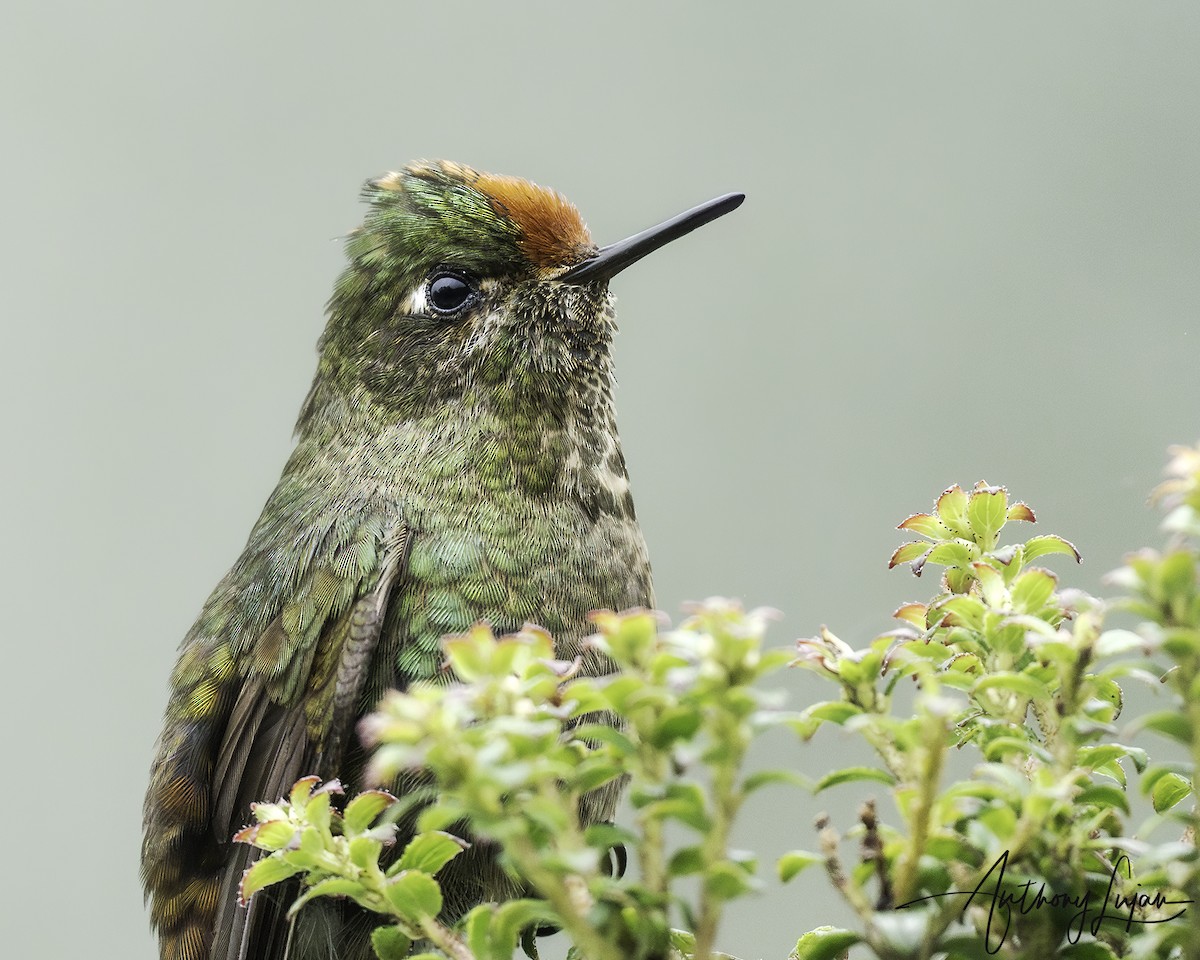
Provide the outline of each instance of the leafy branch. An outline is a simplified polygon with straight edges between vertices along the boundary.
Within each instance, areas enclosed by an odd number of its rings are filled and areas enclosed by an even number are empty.
[[[269,853],[248,871],[243,895],[302,873],[307,890],[292,911],[316,896],[345,896],[393,921],[375,932],[375,949],[384,959],[403,955],[419,940],[454,958],[509,958],[525,932],[542,923],[561,927],[588,960],[664,957],[681,953],[703,960],[714,956],[717,933],[726,904],[757,889],[754,859],[729,848],[730,829],[747,795],[787,774],[743,771],[749,743],[764,729],[787,719],[754,684],[790,661],[787,651],[762,651],[768,614],[715,600],[696,608],[678,631],[662,632],[651,612],[596,613],[596,645],[618,666],[618,673],[605,679],[577,675],[578,664],[555,661],[552,639],[536,627],[498,639],[483,626],[445,643],[449,665],[461,682],[391,694],[361,728],[374,751],[369,777],[379,783],[421,770],[436,782],[436,799],[416,818],[417,833],[397,860],[384,867],[395,826],[370,823],[389,809],[391,795],[375,790],[354,798],[340,817],[328,801],[338,788],[301,780],[286,803],[256,805],[257,824],[237,836]],[[475,841],[496,844],[504,863],[538,897],[477,906],[453,927],[438,919],[444,903],[435,875],[467,844],[444,831],[466,822]],[[615,787],[627,777],[635,818],[634,831],[581,818],[589,793]],[[640,869],[637,880],[613,875],[609,852],[620,843],[633,849]],[[699,890],[690,897],[680,892],[680,877],[699,877]],[[666,824],[682,824],[686,841],[669,845]],[[671,929],[673,908],[694,933]]]
[[[482,626],[444,643],[454,682],[391,694],[362,725],[373,783],[428,781],[432,799],[418,810],[416,797],[369,789],[338,808],[339,785],[305,778],[279,803],[255,805],[255,822],[236,837],[264,851],[244,879],[242,896],[297,877],[303,888],[292,915],[315,897],[347,897],[381,916],[372,943],[383,960],[412,955],[470,960],[508,960],[519,945],[536,956],[533,931],[548,924],[562,929],[585,960],[714,958],[724,911],[760,886],[755,855],[730,848],[731,829],[749,794],[770,784],[801,782],[793,772],[745,770],[748,748],[764,730],[784,725],[807,741],[827,728],[864,739],[879,763],[834,769],[811,785],[819,793],[859,781],[887,789],[897,821],[868,801],[847,833],[859,841],[853,864],[834,817],[819,818],[816,852],[800,849],[777,856],[775,869],[786,882],[817,863],[857,917],[856,929],[817,928],[798,938],[794,960],[833,960],[855,947],[882,960],[980,960],[987,957],[1200,959],[1200,867],[1193,779],[1200,751],[1200,450],[1177,450],[1171,477],[1155,495],[1169,513],[1167,551],[1136,553],[1110,580],[1127,595],[1107,603],[1070,588],[1039,564],[1057,556],[1080,559],[1072,543],[1050,534],[1004,543],[1017,524],[1034,524],[1034,510],[992,485],[947,489],[930,512],[910,516],[899,527],[916,538],[896,549],[890,565],[942,570],[935,595],[896,610],[897,626],[857,649],[825,628],[790,651],[763,648],[769,615],[717,599],[696,607],[678,630],[664,630],[651,612],[596,613],[594,645],[617,666],[611,677],[582,676],[578,664],[556,660],[552,638],[536,627],[499,639]],[[440,872],[471,844],[489,844],[525,896],[473,907],[461,918],[447,908]],[[761,688],[790,663],[831,683],[837,695],[793,713]],[[1166,709],[1122,719],[1127,684],[1144,683],[1170,699]],[[598,800],[627,785],[633,813],[628,826],[597,822]],[[1182,747],[1186,759],[1153,761],[1132,739],[1149,731]],[[1135,825],[1128,792],[1135,785],[1154,805],[1151,820]],[[1115,611],[1142,619],[1136,631],[1106,626]],[[638,868],[628,876],[611,865],[623,847]],[[972,765],[964,780],[948,773],[954,754]]]

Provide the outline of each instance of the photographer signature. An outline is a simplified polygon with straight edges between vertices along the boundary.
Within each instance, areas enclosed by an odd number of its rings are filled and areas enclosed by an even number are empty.
[[[1183,914],[1191,900],[1167,900],[1161,892],[1138,892],[1127,896],[1113,889],[1118,883],[1118,872],[1124,868],[1126,879],[1132,879],[1130,859],[1122,853],[1114,863],[1105,895],[1096,913],[1090,890],[1076,897],[1065,893],[1048,893],[1045,884],[1030,880],[1003,890],[1004,875],[1010,853],[1006,850],[991,866],[973,890],[945,892],[915,899],[895,907],[901,909],[929,900],[952,896],[968,896],[963,912],[977,900],[989,902],[984,944],[989,954],[998,952],[1008,936],[1013,909],[1023,916],[1043,907],[1076,910],[1069,920],[1066,937],[1070,943],[1075,944],[1086,930],[1095,937],[1104,921],[1123,921],[1128,932],[1134,924],[1162,923],[1175,919]],[[1134,916],[1135,912],[1151,908],[1158,910],[1166,906],[1182,906],[1176,913],[1156,919],[1139,919]],[[994,875],[994,888],[985,889]],[[1107,912],[1110,902],[1115,912]]]

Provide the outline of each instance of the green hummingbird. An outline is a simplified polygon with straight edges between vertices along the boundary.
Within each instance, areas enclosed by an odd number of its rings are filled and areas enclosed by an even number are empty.
[[[308,773],[358,786],[365,759],[353,727],[387,689],[444,678],[440,640],[484,620],[501,634],[535,621],[552,632],[561,659],[581,658],[584,672],[602,676],[612,666],[586,643],[590,610],[653,606],[651,567],[635,514],[614,414],[610,344],[616,328],[608,280],[645,254],[740,205],[743,195],[726,195],[616,244],[597,249],[574,205],[548,187],[443,161],[420,162],[366,183],[367,216],[347,240],[348,263],[331,296],[315,379],[299,414],[294,451],[236,563],[212,593],[181,646],[145,803],[141,872],[163,960],[292,960],[368,958],[372,918],[350,902],[316,900],[288,922],[284,897],[257,894],[248,908],[237,905],[238,883],[255,852],[230,838],[250,817],[250,803],[281,796]],[[521,888],[478,843],[439,875],[451,918],[477,903],[516,896]],[[616,787],[589,797],[588,821],[612,818]]]

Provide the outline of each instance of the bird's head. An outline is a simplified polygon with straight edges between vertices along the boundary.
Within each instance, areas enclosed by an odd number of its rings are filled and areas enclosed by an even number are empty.
[[[322,373],[342,387],[402,416],[415,416],[437,405],[465,400],[514,409],[586,403],[595,390],[607,396],[610,380],[609,347],[614,327],[608,287],[609,278],[650,251],[741,204],[742,195],[728,195],[610,247],[596,247],[577,209],[558,192],[518,178],[481,173],[453,162],[420,162],[366,183],[363,195],[370,208],[363,224],[350,235],[347,246],[349,262],[330,301],[330,319],[322,343]]]

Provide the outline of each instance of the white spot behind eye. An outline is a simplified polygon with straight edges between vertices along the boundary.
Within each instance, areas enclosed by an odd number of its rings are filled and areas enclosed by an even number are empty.
[[[411,315],[421,316],[425,314],[427,309],[427,282],[423,282],[414,290],[409,299],[407,312]]]

